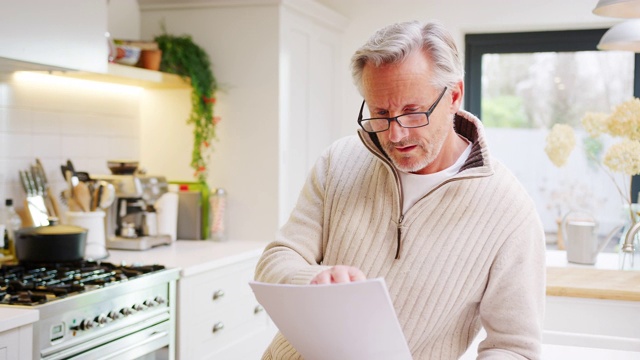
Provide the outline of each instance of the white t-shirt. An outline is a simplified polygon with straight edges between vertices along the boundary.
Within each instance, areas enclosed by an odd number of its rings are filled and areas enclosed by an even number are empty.
[[[430,174],[413,174],[400,171],[400,177],[403,188],[404,199],[403,208],[403,215],[420,199],[424,196],[437,185],[458,173],[460,169],[468,157],[471,151],[471,144],[469,144],[464,151],[453,165],[439,172]]]

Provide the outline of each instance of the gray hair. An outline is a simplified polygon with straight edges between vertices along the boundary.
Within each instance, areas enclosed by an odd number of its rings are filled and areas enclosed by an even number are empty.
[[[464,69],[457,48],[452,36],[440,23],[434,22],[427,24],[416,21],[393,24],[379,30],[360,48],[355,52],[351,59],[351,69],[354,83],[362,95],[362,75],[365,65],[370,63],[376,67],[386,64],[400,63],[408,56],[415,51],[422,50],[429,56],[434,66],[434,77],[431,84],[438,87],[452,87],[464,78]]]

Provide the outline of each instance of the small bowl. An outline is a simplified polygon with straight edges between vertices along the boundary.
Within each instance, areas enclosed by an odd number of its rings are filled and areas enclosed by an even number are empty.
[[[132,65],[130,66],[136,65],[140,58],[141,52],[141,48],[133,46],[125,45],[117,45],[116,50],[116,55],[115,62],[126,65]]]

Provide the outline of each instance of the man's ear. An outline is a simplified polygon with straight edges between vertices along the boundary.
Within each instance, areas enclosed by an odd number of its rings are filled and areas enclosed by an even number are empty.
[[[454,114],[460,109],[462,104],[464,92],[464,84],[462,80],[460,80],[456,85],[451,88],[451,96],[452,100],[450,110],[451,113]]]

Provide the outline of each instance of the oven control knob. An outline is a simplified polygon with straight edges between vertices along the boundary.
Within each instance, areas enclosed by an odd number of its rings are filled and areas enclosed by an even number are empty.
[[[133,308],[133,310],[137,311],[141,311],[145,309],[145,306],[139,303],[135,303],[137,304],[134,304],[132,308]]]
[[[94,321],[100,326],[101,326],[105,325],[108,321],[108,319],[106,315],[105,314],[101,314],[97,317],[96,317]]]
[[[84,319],[80,324],[80,329],[83,330],[88,330],[92,329],[95,325],[94,321],[90,319]]]
[[[161,305],[167,302],[166,301],[162,296],[156,296],[158,297],[154,297],[156,298],[154,299],[157,304]]]
[[[150,300],[145,300],[143,304],[145,306],[148,308],[150,308],[155,306],[158,304],[152,299],[148,299]]]
[[[107,316],[112,320],[118,320],[123,314],[119,313],[121,312],[114,311],[110,311]]]
[[[123,307],[120,311],[121,314],[126,317],[127,316],[131,315],[132,314],[132,310],[130,308],[126,307],[124,309]]]

